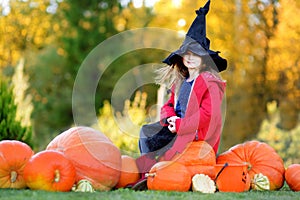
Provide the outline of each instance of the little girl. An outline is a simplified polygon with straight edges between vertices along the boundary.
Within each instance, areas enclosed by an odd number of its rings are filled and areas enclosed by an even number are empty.
[[[206,29],[205,16],[209,9],[210,0],[204,7],[196,11],[197,15],[189,30],[183,43],[179,49],[169,55],[163,62],[169,65],[158,70],[157,84],[166,84],[170,88],[170,96],[167,102],[162,106],[160,116],[160,122],[143,126],[140,133],[139,145],[142,157],[137,158],[136,162],[142,175],[150,170],[150,169],[158,160],[170,160],[177,154],[182,153],[189,143],[195,140],[200,140],[205,141],[210,144],[216,153],[217,153],[220,142],[222,127],[222,102],[226,86],[226,82],[222,80],[218,72],[225,70],[227,67],[227,61],[219,56],[219,52],[216,52],[209,49],[210,42],[206,35]],[[162,147],[158,145],[163,142],[164,144]],[[169,142],[164,141],[167,137]]]
[[[176,139],[170,149],[165,152],[164,159],[169,160],[177,153],[181,153],[185,148],[187,143],[196,140],[203,140],[209,143],[213,148],[216,154],[218,149],[220,140],[222,124],[222,112],[221,108],[223,96],[225,91],[226,83],[221,78],[217,71],[213,67],[209,65],[210,61],[209,55],[201,56],[189,49],[182,55],[182,62],[178,61],[173,67],[169,66],[160,70],[161,77],[160,81],[165,82],[168,74],[175,73],[171,79],[172,89],[171,96],[161,109],[161,123],[166,119],[169,131],[176,135]]]

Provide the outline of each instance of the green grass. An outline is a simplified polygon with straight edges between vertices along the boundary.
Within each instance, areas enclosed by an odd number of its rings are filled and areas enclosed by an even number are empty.
[[[290,191],[287,187],[285,187],[278,191],[263,191],[265,192],[252,191],[240,193],[225,193],[219,192],[212,194],[205,194],[194,192],[171,192],[149,191],[135,191],[127,189],[122,189],[105,192],[84,193],[78,192],[68,192],[64,193],[60,192],[50,192],[42,191],[24,190],[0,189],[0,199],[3,200],[9,199],[12,200],[24,200],[28,199],[33,200],[75,200],[79,199],[98,200],[120,200],[118,199],[139,200],[149,199],[158,200],[160,199],[165,200],[185,200],[189,199],[202,200],[214,200],[218,199],[223,200],[239,200],[237,199],[246,200],[296,200],[300,199],[300,192],[294,192]]]

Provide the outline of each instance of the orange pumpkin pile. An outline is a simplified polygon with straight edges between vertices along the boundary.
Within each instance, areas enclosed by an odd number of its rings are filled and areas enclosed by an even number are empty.
[[[248,163],[248,172],[252,181],[255,175],[260,173],[268,177],[270,184],[270,190],[278,190],[283,186],[284,182],[284,174],[285,170],[282,158],[278,155],[272,147],[265,143],[257,141],[249,141],[242,144],[235,145],[227,151],[221,154],[217,158],[217,164],[225,164],[223,163],[235,164]]]
[[[88,127],[74,127],[62,133],[54,138],[48,145],[46,149],[49,150],[54,150],[62,152],[68,159],[72,161],[76,169],[76,182],[85,179],[89,181],[92,185],[95,190],[106,191],[110,190],[118,183],[120,175],[121,163],[121,154],[119,149],[112,143],[110,139],[100,132]]]
[[[53,191],[71,191],[76,183],[81,186],[74,191],[88,191],[82,188],[88,187],[90,191],[98,190],[103,191],[111,190],[113,188],[122,188],[139,180],[140,176],[136,162],[134,158],[127,155],[121,155],[120,150],[112,143],[110,139],[100,132],[88,127],[75,127],[67,130],[56,137],[51,141],[45,150],[34,154],[33,150],[26,144],[22,142],[13,140],[6,140],[0,141],[0,188],[11,188],[20,189],[28,187],[31,189]],[[181,154],[177,154],[171,161],[164,161],[163,158],[153,166],[147,175],[147,185],[149,190],[174,191],[179,191],[183,192],[191,190],[193,185],[192,178],[200,174],[207,179],[218,187],[218,183],[227,184],[226,181],[233,178],[229,173],[230,169],[228,168],[226,173],[217,177],[216,176],[220,169],[224,164],[234,167],[246,163],[246,169],[236,178],[241,182],[245,182],[244,188],[234,191],[247,191],[251,189],[266,190],[279,190],[283,185],[285,180],[292,191],[300,191],[300,164],[291,164],[286,170],[281,158],[272,147],[265,143],[257,141],[249,141],[241,144],[237,144],[221,154],[217,158],[210,144],[203,141],[191,142]],[[206,191],[203,183],[194,182],[199,184],[195,185],[196,191]]]
[[[119,150],[105,135],[100,132],[88,127],[74,127],[60,134],[51,141],[45,150],[34,154],[33,150],[26,144],[20,141],[6,140],[0,141],[0,188],[15,188],[19,189],[28,187],[31,189],[53,191],[71,191],[72,187],[80,182],[84,181],[90,183],[95,190],[110,190],[118,183],[121,172],[121,155]],[[125,175],[125,179],[134,180]],[[130,162],[135,164],[135,160]],[[138,173],[133,174],[137,177]]]

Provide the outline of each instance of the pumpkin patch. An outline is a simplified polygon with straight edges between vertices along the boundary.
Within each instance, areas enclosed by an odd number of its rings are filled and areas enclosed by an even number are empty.
[[[24,178],[29,188],[35,190],[58,191],[65,192],[71,190],[75,182],[75,178],[76,172],[72,162],[67,159],[63,154],[57,151],[53,151],[47,150],[49,151],[42,151],[36,154],[31,158],[27,164],[24,169]]]
[[[100,132],[88,127],[74,127],[67,130],[54,138],[47,146],[47,150],[56,150],[62,152],[68,159],[72,161],[76,169],[76,182],[79,182],[81,180],[88,180],[92,185],[95,190],[105,191],[110,190],[117,184],[120,176],[121,162],[121,155],[120,151],[105,135]]]
[[[13,140],[3,140],[1,141],[0,142],[0,188],[10,188],[19,189],[26,188],[26,183],[23,176],[23,171],[25,166],[34,153],[32,149],[25,143],[19,141]]]
[[[8,140],[0,141],[0,188],[13,188],[17,189],[28,188],[34,190],[59,191],[64,192],[70,191],[81,192],[107,191],[113,189],[123,188],[136,182],[140,179],[140,175],[135,158],[127,155],[121,155],[120,150],[104,134],[89,127],[74,127],[60,134],[51,141],[45,150],[34,154],[33,150],[26,144],[20,141]],[[190,190],[203,193],[226,192],[245,192],[251,189],[260,191],[269,190],[279,190],[285,181],[292,191],[300,191],[300,164],[292,164],[285,169],[281,158],[272,147],[265,143],[257,141],[250,141],[233,146],[228,150],[220,154],[217,158],[211,146],[204,141],[195,141],[190,143],[182,153],[176,155],[171,161],[159,160],[146,175],[147,179],[147,186],[149,190],[186,192]],[[234,167],[245,166],[239,174]],[[224,165],[228,166],[223,171]],[[234,171],[230,172],[231,167]]]

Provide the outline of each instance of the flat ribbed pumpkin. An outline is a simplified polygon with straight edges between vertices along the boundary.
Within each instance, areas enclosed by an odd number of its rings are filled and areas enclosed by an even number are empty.
[[[296,191],[300,191],[300,164],[292,164],[290,165],[289,165],[285,172],[285,179],[287,183],[291,190]]]
[[[231,164],[248,163],[248,172],[251,180],[253,181],[255,175],[260,173],[268,177],[270,184],[270,190],[275,190],[279,189],[283,186],[284,182],[284,174],[285,170],[282,158],[280,157],[272,147],[265,143],[257,141],[249,141],[244,143],[236,145],[232,147],[227,151],[221,154],[217,158],[217,164],[223,164],[227,163]]]
[[[26,188],[26,184],[23,175],[23,171],[25,166],[33,155],[34,153],[30,146],[29,146],[25,143],[15,140],[2,140],[0,143],[0,188],[10,188],[19,189]]]
[[[190,173],[192,177],[197,174],[203,174],[207,175],[211,178],[214,179],[215,175],[215,171],[214,166],[216,163],[216,157],[215,153],[213,149],[207,142],[203,141],[195,141],[190,143],[189,143],[186,148],[181,154],[177,154],[172,160],[173,160],[180,163],[185,165]]]
[[[120,178],[116,186],[116,188],[122,188],[129,184],[137,182],[140,178],[139,170],[138,169],[135,159],[130,156],[126,155],[123,155],[121,156],[122,160],[122,165]]]
[[[55,150],[63,152],[66,157],[73,162],[76,169],[76,183],[83,179],[90,181],[92,185],[95,190],[106,191],[112,189],[116,185],[118,181],[120,176],[121,162],[121,154],[119,150],[111,141],[111,140],[99,131],[88,127],[78,126],[80,127],[74,127],[67,130],[54,138],[47,146],[47,150]]]
[[[192,178],[189,172],[186,167],[182,164],[176,162],[170,161],[161,161],[157,163],[156,163],[150,170],[148,174],[145,175],[149,178],[147,178],[147,186],[149,190],[170,191],[176,191],[185,192],[189,190],[191,186],[191,180]]]

